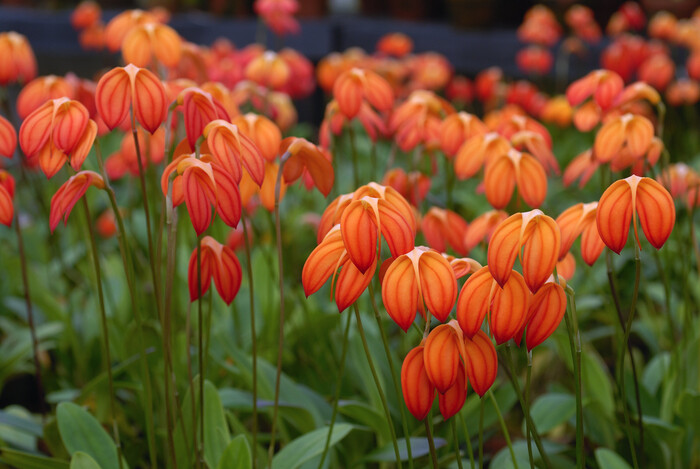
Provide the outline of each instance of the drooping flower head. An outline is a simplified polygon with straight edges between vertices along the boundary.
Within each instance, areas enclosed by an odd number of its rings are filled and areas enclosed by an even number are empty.
[[[229,247],[218,242],[210,236],[206,236],[201,239],[200,268],[198,277],[197,262],[197,248],[195,248],[190,258],[188,266],[188,281],[190,298],[191,302],[199,298],[200,288],[202,296],[208,291],[213,277],[217,291],[226,304],[230,305],[240,289],[242,274],[241,266],[233,250]]]
[[[63,218],[65,225],[72,210],[75,205],[91,186],[97,187],[99,189],[105,189],[105,184],[103,178],[98,174],[92,171],[81,171],[68,179],[57,191],[51,199],[50,209],[49,224],[52,233]]]
[[[0,86],[6,86],[11,83],[20,82],[25,83],[30,81],[36,76],[37,70],[36,60],[32,49],[26,37],[13,31],[0,33]]]

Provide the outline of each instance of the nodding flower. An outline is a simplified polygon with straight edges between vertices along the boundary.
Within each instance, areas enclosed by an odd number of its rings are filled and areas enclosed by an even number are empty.
[[[480,171],[485,165],[488,166],[490,162],[498,156],[503,154],[507,154],[512,147],[507,139],[495,132],[490,132],[485,134],[478,134],[466,140],[464,144],[460,147],[455,157],[454,162],[455,174],[460,179],[466,179],[472,177]]]
[[[148,23],[158,22],[158,17],[152,13],[138,9],[133,9],[124,11],[113,17],[107,24],[105,30],[105,42],[108,49],[112,52],[116,52],[121,49],[124,40],[128,33],[136,26]]]
[[[243,167],[252,179],[258,186],[262,185],[265,175],[265,161],[258,148],[250,137],[243,132],[235,125],[222,119],[216,119],[208,123],[202,130],[201,135],[205,138],[209,151],[214,159],[238,184],[241,180]]]
[[[108,72],[99,80],[95,94],[96,109],[109,129],[113,129],[118,126],[126,119],[131,108],[135,121],[151,134],[163,123],[166,117],[168,104],[164,86],[155,74],[146,69],[130,64],[125,67],[117,67]]]
[[[502,209],[507,206],[517,185],[521,197],[530,207],[537,208],[543,203],[547,192],[547,178],[545,170],[541,162],[529,154],[510,149],[507,153],[494,156],[491,161],[486,167],[484,178],[484,184],[487,200],[496,209]]]
[[[583,103],[587,99],[592,96],[597,105],[604,111],[613,106],[615,99],[622,90],[624,86],[624,82],[620,75],[615,72],[608,70],[594,70],[584,77],[575,81],[567,87],[566,96],[572,106],[577,106]]]
[[[471,337],[465,335],[464,340],[466,355],[466,369],[468,381],[474,391],[482,398],[495,381],[498,369],[498,360],[496,350],[491,340],[484,331],[479,330]]]
[[[219,294],[226,304],[230,305],[240,288],[242,277],[242,270],[239,262],[233,250],[229,247],[220,243],[210,236],[204,236],[201,241],[201,246],[199,276],[197,266],[197,248],[195,248],[189,260],[188,269],[188,281],[190,298],[191,302],[199,298],[200,288],[202,296],[208,291],[212,277]]]
[[[424,362],[424,346],[420,345],[410,351],[404,359],[401,371],[401,378],[402,392],[404,400],[408,409],[416,419],[421,420],[426,418],[433,404],[435,395],[435,386],[428,377]]]
[[[425,341],[424,356],[424,365],[429,378],[439,392],[444,394],[455,384],[458,378],[460,368],[465,372],[465,362],[462,361],[465,354],[463,334],[456,320],[452,320],[447,324],[441,324],[432,330]]]
[[[609,162],[624,149],[629,152],[630,156],[634,158],[639,157],[645,153],[649,147],[654,136],[654,129],[652,123],[645,117],[628,113],[618,117],[608,120],[597,133],[593,149],[596,160],[603,163]]]
[[[353,68],[340,74],[334,83],[333,90],[333,97],[337,101],[340,112],[350,119],[354,118],[360,110],[362,104],[365,100],[380,112],[390,111],[394,103],[394,94],[392,89],[388,82],[374,71],[357,68]]]
[[[442,253],[447,251],[448,244],[455,252],[461,255],[465,255],[469,252],[464,248],[464,240],[468,227],[467,222],[455,212],[437,207],[433,207],[422,217],[420,227],[429,246],[437,251]]]
[[[482,324],[488,313],[490,329],[498,344],[506,342],[516,335],[526,318],[529,305],[530,293],[522,276],[514,270],[502,288],[497,283],[491,273],[488,266],[484,266],[471,275],[460,291],[457,307],[457,319],[462,330],[467,337],[474,337],[481,329]]]
[[[419,206],[422,201],[426,198],[431,186],[431,178],[418,171],[412,171],[407,174],[402,168],[393,168],[386,172],[382,181],[383,185],[392,187],[397,191],[411,204],[415,207]]]
[[[252,59],[245,68],[245,74],[246,78],[266,88],[274,90],[279,90],[285,87],[291,77],[291,70],[287,63],[276,53],[272,51],[266,51]]]
[[[508,214],[500,210],[491,210],[480,215],[471,222],[464,236],[464,246],[468,253],[481,242],[484,241],[488,243],[494,231],[501,222],[508,218]]]
[[[0,169],[0,224],[11,226],[14,214],[14,206],[13,201],[15,189],[15,182],[10,173],[3,169]]]
[[[47,178],[53,177],[70,157],[70,163],[74,170],[79,170],[88,154],[97,133],[97,124],[89,118],[88,110],[79,102],[64,97],[46,102],[27,117],[20,128],[19,137],[20,146],[29,160],[37,157],[40,165]]]
[[[602,240],[612,251],[619,254],[627,241],[630,222],[633,222],[635,238],[640,249],[641,245],[638,234],[637,221],[638,216],[644,233],[650,244],[657,249],[661,248],[672,232],[675,222],[675,208],[672,197],[663,186],[651,178],[633,175],[628,178],[616,181],[608,187],[599,200],[596,218],[598,231]]]
[[[17,135],[13,126],[7,119],[0,115],[0,156],[8,158],[13,158],[16,149],[17,141]]]
[[[386,261],[391,263],[387,268],[383,266],[384,275],[382,281],[382,297],[384,305],[390,317],[406,332],[413,322],[418,311],[427,319],[426,310],[441,322],[445,322],[452,310],[457,296],[457,283],[455,274],[449,263],[442,255],[423,246],[419,246],[407,253]]]
[[[376,45],[376,50],[382,54],[399,58],[403,57],[410,53],[413,49],[413,41],[406,34],[395,32],[386,34],[380,38]]]
[[[388,124],[388,131],[394,134],[394,139],[401,150],[406,152],[412,150],[421,143],[429,149],[440,148],[442,121],[445,116],[455,112],[451,104],[431,91],[423,90],[416,90],[401,104],[394,110],[389,119]]]
[[[281,141],[279,153],[282,155],[287,155],[282,168],[283,176],[286,183],[290,184],[294,182],[302,176],[305,169],[310,176],[314,184],[324,196],[328,196],[333,186],[334,180],[334,172],[332,163],[326,156],[321,148],[303,138],[289,137]]]
[[[98,174],[92,171],[81,171],[69,178],[56,192],[51,199],[50,208],[49,225],[52,233],[58,225],[61,220],[63,220],[65,225],[72,210],[75,205],[91,186],[101,189],[105,189],[105,183],[102,177]]]
[[[197,140],[202,136],[208,137],[203,133],[208,125],[212,122],[219,120],[226,124],[230,125],[230,117],[222,104],[209,93],[199,88],[192,87],[182,90],[177,98],[177,102],[182,105],[183,114],[187,139],[191,148],[195,149]]]
[[[13,31],[0,33],[0,86],[5,86],[17,82],[26,83],[34,79],[37,73],[37,66],[35,57],[32,49],[26,37]]]
[[[524,332],[526,345],[528,352],[543,342],[553,333],[561,322],[565,314],[567,301],[564,289],[560,283],[565,283],[562,277],[559,284],[555,282],[552,277],[532,297],[525,322],[515,338],[516,343],[520,342]]]
[[[275,123],[266,117],[255,113],[249,113],[235,117],[231,122],[233,125],[237,126],[239,131],[250,138],[260,151],[261,155],[269,162],[274,161],[278,154],[282,136],[280,129]]]
[[[132,64],[138,67],[147,67],[156,61],[166,67],[171,68],[175,67],[181,60],[183,41],[179,35],[174,29],[167,25],[154,22],[149,22],[132,27],[123,39],[121,46],[124,63]]]
[[[579,203],[562,212],[556,220],[561,232],[561,243],[559,255],[559,261],[563,260],[569,252],[575,240],[581,235],[581,252],[583,260],[589,265],[592,265],[597,259],[605,246],[598,232],[596,221],[598,202],[586,203],[588,204]]]
[[[53,75],[49,75],[35,78],[24,86],[17,97],[17,113],[20,119],[24,119],[32,112],[49,100],[65,97],[73,98],[75,93],[74,87],[65,78]]]
[[[554,220],[539,210],[534,210],[527,212],[514,214],[499,225],[494,232],[489,243],[487,258],[490,271],[499,285],[503,287],[510,277],[515,260],[519,258],[522,266],[525,282],[532,292],[536,292],[545,282],[552,273],[559,257],[561,241],[560,229]]]
[[[480,135],[488,133],[488,129],[484,123],[476,116],[465,112],[460,112],[447,116],[443,122],[442,121],[440,142],[442,150],[448,158],[454,157],[464,142],[476,135]]]

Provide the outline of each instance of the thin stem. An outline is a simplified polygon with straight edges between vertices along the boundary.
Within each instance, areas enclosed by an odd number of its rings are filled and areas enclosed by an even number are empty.
[[[455,447],[455,454],[458,466],[458,469],[463,469],[462,459],[461,456],[461,452],[459,444],[458,432],[455,418],[452,418],[450,422],[454,441]]]
[[[359,179],[358,156],[356,147],[354,130],[353,129],[351,121],[347,126],[351,149],[352,162],[353,170],[353,177],[354,189],[360,186]]]
[[[429,421],[431,420],[430,415],[424,420],[426,435],[428,441],[431,458],[433,469],[437,469],[439,468],[434,441]]]
[[[531,385],[532,363],[532,351],[528,349],[527,354],[527,372],[526,377],[525,398],[525,402],[527,406],[529,413],[530,403],[530,391]],[[529,426],[526,426],[526,434],[528,454],[531,469],[534,469],[534,459],[532,450],[531,435],[530,431]]]
[[[112,362],[109,341],[108,322],[105,307],[104,297],[101,276],[101,270],[99,261],[98,252],[91,220],[89,208],[86,198],[83,196],[82,201],[88,229],[95,276],[95,281],[97,285],[98,299],[100,311],[102,331],[104,342],[104,349],[110,399],[110,406],[113,434],[117,452],[117,458],[120,469],[123,468],[121,445],[118,427],[116,420],[116,414],[115,395],[112,371]]]
[[[577,469],[583,469],[585,466],[585,456],[583,444],[583,424],[582,403],[580,350],[575,344],[574,338],[578,331],[575,328],[572,316],[576,306],[569,305],[569,309],[565,314],[565,318],[572,358],[572,362],[574,373],[576,400],[576,439]],[[571,303],[574,303],[574,299],[573,290],[571,290],[570,297]]]
[[[348,313],[346,313],[347,319],[345,329],[340,362],[334,398],[332,414],[329,426],[328,433],[321,458],[318,467],[320,469],[322,468],[329,448],[331,437],[337,415],[338,405],[342,383],[348,343],[349,331],[352,316]]]
[[[475,462],[472,445],[471,444],[470,434],[469,434],[465,419],[461,412],[458,415],[465,435],[465,439],[467,444],[467,450],[469,457],[471,465],[471,469],[475,469]]]
[[[478,450],[479,468],[483,469],[483,428],[484,418],[485,400],[480,396],[480,412],[479,421],[478,442],[478,446],[479,446]]]
[[[379,394],[381,400],[392,439],[397,465],[401,469],[401,459],[395,432],[387,401],[374,365],[364,331],[359,310],[356,302],[353,305],[358,328],[369,367]]]
[[[514,468],[518,469],[518,465],[512,445],[508,430],[497,402],[491,389],[488,393],[491,400],[502,430],[505,439],[510,453]]]
[[[149,262],[152,276],[154,293],[156,300],[156,310],[160,319],[161,313],[161,305],[160,288],[155,261],[156,261],[156,256],[153,244],[153,240],[151,224],[150,211],[148,201],[148,195],[145,177],[145,172],[141,156],[140,143],[139,145],[135,116],[132,108],[131,111],[131,129],[135,147],[137,164],[138,164],[140,185],[146,222],[148,247],[149,251]]]
[[[192,369],[191,350],[191,303],[188,303],[186,319],[185,333],[186,337],[187,361],[188,378],[190,385],[190,399],[192,430],[192,450],[195,454],[197,450],[197,436],[196,427],[197,423],[196,416],[196,410],[193,368]],[[195,456],[196,463],[196,467],[201,467],[201,459]]]
[[[201,236],[197,236],[197,274],[198,296],[197,300],[198,306],[198,358],[199,380],[199,414],[200,434],[199,457],[203,461],[204,451],[204,391],[203,393],[204,381],[203,352],[203,324],[202,301],[201,257]]]
[[[380,313],[376,303],[372,282],[369,283],[369,295],[382,340],[386,356],[389,364],[393,385],[397,396],[401,396],[402,392],[399,383],[395,369],[392,355],[390,349]],[[413,461],[412,450],[410,440],[410,435],[408,429],[408,421],[405,410],[405,405],[400,404],[399,407],[402,419],[402,428],[406,444],[409,467],[413,469]]]
[[[253,412],[252,421],[253,461],[253,469],[257,469],[257,444],[258,422],[257,393],[257,340],[255,322],[255,302],[251,251],[249,237],[248,239],[247,218],[245,215],[242,221],[244,242],[247,264],[247,270],[249,286],[250,308],[250,320],[252,347],[252,400]]]
[[[540,436],[532,419],[525,403],[523,397],[518,379],[514,372],[514,367],[512,358],[510,352],[510,347],[506,347],[506,352],[501,355],[506,359],[502,361],[506,372],[510,380],[518,398],[522,409],[525,416],[526,424],[529,428],[532,437],[535,441],[536,446],[539,452],[541,458],[546,468],[551,468],[552,466],[548,456],[544,450]]]
[[[283,261],[283,256],[281,234],[281,225],[279,209],[280,201],[281,184],[284,165],[290,156],[290,152],[286,152],[281,158],[275,185],[275,202],[274,209],[276,236],[276,244],[278,260],[279,289],[280,295],[280,312],[277,363],[273,411],[270,434],[270,443],[268,449],[268,463],[271,467],[274,451],[276,436],[276,430],[278,415],[280,383],[282,366],[285,315]]]
[[[143,405],[146,411],[146,429],[151,467],[157,468],[157,455],[155,441],[155,428],[153,410],[153,396],[143,332],[143,320],[140,309],[136,300],[134,280],[133,264],[130,259],[130,251],[123,221],[116,199],[115,193],[111,186],[103,164],[99,141],[97,138],[94,144],[100,172],[105,182],[105,190],[108,195],[118,228],[118,239],[133,313],[137,326],[137,339],[139,346],[142,379],[145,393]]]

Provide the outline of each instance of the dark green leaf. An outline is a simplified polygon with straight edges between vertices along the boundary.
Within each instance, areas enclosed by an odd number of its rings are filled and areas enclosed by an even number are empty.
[[[326,426],[313,431],[296,439],[282,449],[272,460],[272,469],[296,469],[305,462],[322,453],[330,427]],[[355,426],[349,424],[339,423],[334,426],[329,446],[333,446],[343,439]]]

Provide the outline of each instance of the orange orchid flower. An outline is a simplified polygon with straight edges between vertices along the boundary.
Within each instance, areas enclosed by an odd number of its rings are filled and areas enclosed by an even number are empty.
[[[421,220],[421,229],[429,246],[439,252],[446,252],[448,243],[453,250],[461,255],[466,255],[468,251],[464,249],[464,237],[468,228],[467,222],[455,212],[437,207],[432,207]]]
[[[484,331],[479,330],[471,337],[464,335],[464,341],[466,356],[466,368],[468,381],[474,391],[481,397],[489,390],[495,381],[498,369],[498,360],[495,348],[491,340]]]
[[[69,216],[73,208],[80,198],[85,194],[89,187],[93,186],[99,189],[105,189],[105,184],[103,178],[98,174],[92,171],[81,171],[68,179],[57,191],[53,196],[51,200],[50,207],[49,226],[52,233],[58,225],[61,220],[66,224]]]
[[[533,295],[527,315],[526,321],[515,343],[519,343],[525,329],[525,340],[528,352],[543,342],[554,332],[561,322],[566,311],[567,300],[564,289],[560,284],[551,280],[546,283]]]
[[[525,282],[532,292],[536,292],[545,282],[552,273],[559,255],[561,242],[561,234],[558,226],[553,219],[545,215],[539,210],[533,210],[528,212],[514,214],[499,225],[494,232],[489,244],[487,257],[489,269],[497,283],[502,286],[508,281],[516,258],[520,258],[524,276]]]
[[[165,120],[168,106],[164,86],[154,73],[130,64],[125,67],[117,67],[108,72],[99,80],[95,94],[96,106],[99,114],[110,129],[117,127],[126,119],[130,109],[132,109],[134,119],[152,135]]]
[[[260,202],[265,209],[269,212],[274,211],[275,201],[275,190],[280,168],[278,163],[265,162],[264,169],[264,177],[262,185],[259,187],[258,191]],[[283,177],[280,180],[280,190],[279,201],[283,200],[287,189],[287,184]],[[254,183],[246,170],[241,181],[241,186],[244,186],[245,181],[249,181],[252,186]]]
[[[597,259],[605,246],[598,233],[598,229],[595,222],[597,214],[598,202],[594,202],[585,204],[580,203],[573,206],[563,212],[556,220],[561,233],[561,242],[558,260],[564,260],[575,240],[582,234],[581,245],[581,252],[583,259],[588,265],[592,265]]]
[[[642,116],[630,114],[625,114],[607,121],[597,133],[593,150],[595,158],[599,161],[604,163],[608,162],[624,148],[629,152],[632,157],[639,157],[647,151],[654,135],[654,129],[652,123],[646,118]]]
[[[350,119],[354,118],[360,110],[363,100],[367,101],[380,112],[388,111],[392,108],[394,101],[394,94],[392,89],[388,82],[374,71],[357,68],[353,68],[340,74],[333,84],[333,96],[338,104],[340,112]]]
[[[471,114],[464,112],[459,112],[448,116],[442,121],[440,142],[442,150],[448,158],[454,157],[464,142],[476,135],[480,135],[488,133],[488,129],[484,123],[477,117]]]
[[[102,13],[100,6],[95,1],[86,0],[88,1],[83,1],[78,4],[71,14],[70,21],[73,28],[79,30],[85,29],[91,27],[99,21]]]
[[[233,250],[229,247],[218,242],[210,236],[204,236],[201,241],[200,266],[200,278],[198,278],[197,263],[197,248],[195,248],[189,260],[188,269],[188,280],[190,299],[191,303],[199,298],[200,285],[197,281],[201,280],[201,294],[204,295],[209,289],[212,277],[219,294],[226,304],[230,305],[240,289],[242,277],[242,270],[239,262]]]
[[[695,170],[684,163],[677,163],[669,165],[657,178],[657,181],[664,185],[674,199],[686,196],[689,191],[695,188],[700,181],[700,176]]]
[[[12,31],[0,33],[0,86],[6,86],[12,83],[19,82],[25,83],[31,81],[36,76],[37,70],[36,60],[31,46],[25,36]]]
[[[90,119],[87,109],[80,102],[63,98],[54,100],[48,101],[33,112],[24,120],[19,133],[19,142],[22,149],[29,160],[38,157],[42,169],[48,178],[52,178],[70,157],[70,163],[74,170],[79,170],[88,154],[97,132],[97,124]]]
[[[291,76],[291,70],[285,61],[276,53],[272,51],[266,51],[249,62],[245,69],[245,74],[246,78],[266,88],[271,89],[278,90],[286,86]]]
[[[643,231],[651,245],[657,249],[661,248],[672,232],[675,222],[675,208],[672,197],[664,187],[656,181],[650,178],[633,175],[625,179],[619,180],[610,185],[603,194],[598,204],[596,219],[599,234],[603,241],[612,251],[619,254],[626,243],[629,231],[630,221],[633,221],[635,238],[641,250],[637,227],[637,214]]]
[[[444,394],[457,382],[460,367],[464,372],[465,364],[460,360],[465,355],[463,335],[456,320],[452,320],[447,324],[441,324],[431,331],[425,342],[423,354],[425,369],[429,379],[435,386],[439,393]]]
[[[158,22],[158,18],[153,13],[137,9],[133,9],[124,11],[118,14],[107,23],[105,30],[105,42],[108,49],[112,52],[116,52],[120,49],[125,38],[134,27],[142,24]]]
[[[501,209],[507,206],[511,198],[516,185],[519,189],[519,194],[528,205],[534,208],[539,207],[545,199],[547,191],[547,178],[545,170],[541,163],[535,158],[527,153],[522,153],[516,150],[512,149],[505,154],[495,156],[485,170],[484,183],[487,200],[495,209]]]
[[[206,92],[199,88],[194,87],[183,90],[178,96],[177,101],[182,107],[187,138],[191,148],[195,148],[197,140],[204,135],[205,128],[213,121],[220,120],[229,125],[230,125],[230,117],[221,103],[217,100],[213,98],[211,94]]]
[[[232,119],[240,114],[233,92],[224,85],[222,83],[209,81],[204,83],[200,86],[201,90],[210,94],[214,100],[218,101],[226,111],[227,115]]]
[[[388,131],[394,134],[395,141],[401,150],[406,152],[414,149],[417,145],[422,144],[429,148],[439,148],[440,144],[442,125],[442,120],[445,115],[449,115],[455,112],[451,104],[431,91],[423,90],[412,91],[408,99],[396,108],[391,115],[388,122]]]
[[[360,105],[360,109],[356,115],[357,120],[361,123],[367,134],[374,143],[379,136],[383,136],[387,134],[387,129],[383,119],[365,102]],[[325,132],[321,132],[325,139],[329,139],[328,130],[337,136],[341,134],[343,129],[350,119],[339,111],[339,107],[336,101],[332,100],[327,106],[324,120],[321,126],[325,125]],[[328,140],[322,146],[328,147]]]
[[[468,257],[458,258],[443,253],[443,257],[447,259],[455,274],[457,280],[467,275],[472,274],[478,270],[482,267],[480,263],[473,259]]]
[[[8,158],[13,158],[16,149],[17,141],[17,135],[13,126],[7,119],[0,115],[0,156]]]
[[[615,101],[614,107],[621,107],[629,104],[635,101],[644,100],[655,106],[660,102],[661,98],[659,92],[647,83],[643,81],[639,81],[626,86],[618,96]]]
[[[602,115],[602,111],[595,101],[588,101],[580,106],[574,111],[573,120],[575,127],[582,132],[588,132],[592,130],[600,123]]]
[[[547,174],[551,174],[560,175],[560,169],[557,160],[550,147],[546,143],[545,138],[539,133],[532,131],[524,130],[516,133],[511,136],[511,144],[518,150],[522,148],[535,157],[545,169]]]
[[[420,345],[410,351],[405,357],[402,365],[401,376],[402,392],[404,400],[408,409],[415,418],[419,420],[425,419],[430,411],[435,397],[435,386],[430,380],[426,371],[424,360],[424,346]]]
[[[178,64],[182,55],[182,39],[174,29],[167,25],[154,22],[150,22],[137,25],[131,28],[125,36],[121,45],[123,59],[125,63],[132,64],[138,67],[147,67],[153,63],[153,58],[166,67],[173,68]]]
[[[541,112],[540,117],[543,122],[553,123],[560,127],[565,128],[571,124],[573,116],[573,110],[565,96],[559,95],[560,96],[555,96],[549,99]]]
[[[503,80],[503,73],[501,69],[497,67],[491,67],[480,72],[475,78],[475,93],[477,98],[483,103],[490,104],[499,93]]]
[[[341,312],[354,303],[361,295],[368,286],[374,275],[376,268],[376,262],[364,273],[360,272],[349,259],[343,241],[339,225],[332,228],[321,242],[308,257],[302,271],[302,284],[307,297],[319,290],[328,279],[333,276],[332,285],[336,286],[334,295],[338,311]]]
[[[577,106],[582,103],[588,98],[593,96],[593,99],[602,110],[607,110],[612,106],[616,97],[622,90],[624,86],[624,81],[618,74],[610,70],[594,70],[584,77],[573,82],[568,88],[566,94],[567,98],[572,106]]]
[[[666,99],[671,106],[680,106],[685,104],[689,105],[693,105],[700,100],[700,85],[697,81],[688,79],[681,79],[670,84],[666,91]]]
[[[467,394],[467,387],[468,383],[465,369],[461,366],[458,370],[457,377],[453,386],[448,389],[445,393],[438,393],[439,408],[444,420],[447,420],[458,413],[462,408],[466,400]]]
[[[11,174],[4,169],[0,169],[0,224],[3,224],[7,226],[11,226],[14,215],[14,206],[13,201],[15,189],[15,182]]]
[[[260,151],[261,155],[269,162],[274,161],[277,156],[282,139],[282,135],[280,130],[275,123],[266,117],[258,114],[250,113],[236,117],[231,121],[233,125],[237,126],[239,131],[250,138]]]
[[[324,196],[328,196],[332,188],[334,181],[334,173],[332,164],[326,157],[321,149],[306,139],[294,137],[288,137],[281,142],[279,153],[287,156],[284,161],[282,171],[286,183],[291,184],[302,176],[305,168],[308,171],[315,185]]]
[[[457,296],[457,284],[455,275],[448,261],[440,254],[425,247],[419,246],[407,253],[396,257],[387,269],[382,281],[382,298],[387,312],[392,319],[406,332],[414,320],[417,310],[426,318],[426,309],[441,322],[445,322],[451,311]]]
[[[466,179],[474,176],[483,167],[488,164],[499,155],[506,155],[511,148],[509,141],[502,136],[494,132],[483,134],[478,134],[465,141],[458,151],[454,160],[455,175],[460,179]]]
[[[395,32],[386,34],[379,39],[376,46],[376,50],[382,54],[399,58],[403,57],[408,54],[413,50],[413,41],[406,34]]]
[[[100,236],[106,239],[112,237],[116,234],[117,230],[116,221],[113,211],[109,210],[105,210],[96,220],[95,225],[96,230]]]
[[[35,78],[25,85],[20,92],[17,98],[17,113],[20,119],[24,119],[32,112],[49,100],[65,97],[74,98],[74,88],[65,78],[52,75]]]
[[[481,242],[482,240],[488,243],[496,227],[503,221],[508,218],[508,214],[506,212],[499,210],[491,210],[479,216],[471,222],[464,236],[464,246],[467,252],[469,252]]]
[[[230,174],[238,184],[242,177],[242,169],[243,167],[258,186],[262,185],[265,174],[265,161],[255,143],[235,125],[222,119],[215,119],[210,122],[202,129],[201,134],[206,140],[209,151],[217,163]],[[194,131],[191,135],[197,135]],[[195,122],[196,127],[200,125]]]
[[[431,186],[431,179],[427,176],[418,171],[413,171],[407,174],[402,168],[394,168],[386,172],[382,181],[382,185],[390,186],[398,191],[408,202],[414,206],[418,206],[426,198]]]
[[[491,331],[498,344],[503,343],[513,338],[526,318],[530,294],[522,276],[514,271],[502,288],[499,286],[491,274],[489,267],[485,266],[471,275],[460,291],[457,307],[457,319],[462,330],[466,336],[473,337],[479,331],[488,312]]]
[[[597,170],[601,163],[594,158],[592,148],[583,152],[571,160],[571,161],[564,172],[562,181],[565,188],[566,187],[570,186],[575,180],[580,178],[578,187],[583,188]]]
[[[570,281],[574,276],[576,269],[576,260],[572,253],[568,252],[561,260],[557,261],[556,269],[559,276],[565,279],[566,281]]]

